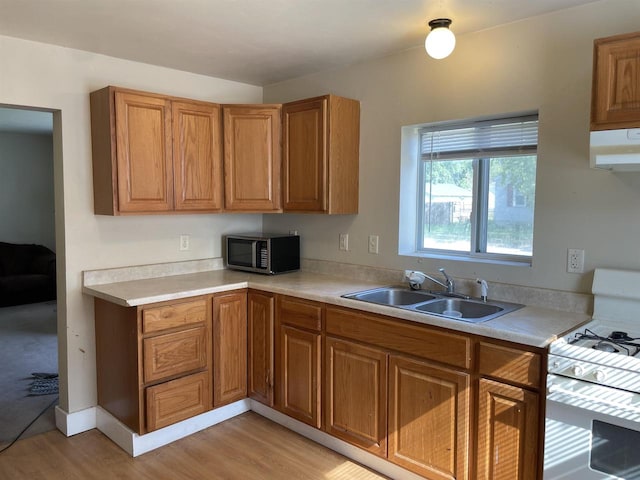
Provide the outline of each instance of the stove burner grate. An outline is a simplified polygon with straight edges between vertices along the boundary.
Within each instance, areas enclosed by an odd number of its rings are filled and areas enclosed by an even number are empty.
[[[574,344],[580,341],[589,340],[597,341],[592,346],[593,349],[610,353],[618,353],[630,356],[636,356],[640,351],[640,344],[633,342],[639,339],[630,337],[626,332],[618,331],[614,331],[606,337],[599,335],[588,329],[581,333],[576,333],[574,339],[569,343]]]

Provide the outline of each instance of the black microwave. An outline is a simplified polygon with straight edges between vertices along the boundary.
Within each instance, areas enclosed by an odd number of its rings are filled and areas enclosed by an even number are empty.
[[[225,237],[226,251],[226,266],[231,269],[267,274],[276,274],[300,270],[300,237],[296,235],[256,233],[230,234]]]

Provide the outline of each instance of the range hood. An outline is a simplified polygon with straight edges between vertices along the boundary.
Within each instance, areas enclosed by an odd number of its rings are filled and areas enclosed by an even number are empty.
[[[640,172],[640,128],[593,131],[590,134],[590,155],[591,167],[623,172]]]

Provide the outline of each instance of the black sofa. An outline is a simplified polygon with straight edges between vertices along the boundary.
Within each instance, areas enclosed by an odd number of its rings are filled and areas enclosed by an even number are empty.
[[[56,298],[56,254],[43,245],[27,244],[15,244],[0,242],[0,307],[52,300]]]

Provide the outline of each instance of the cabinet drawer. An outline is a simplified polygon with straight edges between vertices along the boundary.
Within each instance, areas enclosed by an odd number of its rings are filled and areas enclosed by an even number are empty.
[[[480,342],[479,349],[479,374],[489,376],[516,383],[536,388],[540,387],[541,373],[541,357],[538,353],[524,351],[504,346]]]
[[[349,338],[366,343],[440,362],[468,369],[471,365],[471,340],[467,337],[440,331],[429,327],[414,325],[378,316],[340,308],[327,308],[326,329],[327,334]]]
[[[206,368],[208,364],[209,349],[207,343],[206,327],[197,327],[191,329],[144,339],[143,343],[144,365],[144,382],[147,383],[196,370]]]
[[[152,431],[205,412],[211,409],[211,388],[208,372],[202,372],[154,386],[146,389],[146,414],[147,430]]]
[[[206,299],[199,300],[147,309],[143,309],[142,322],[143,333],[147,333],[199,323],[204,323],[207,316]]]
[[[277,312],[280,323],[299,327],[311,330],[320,331],[322,326],[323,304],[311,301],[288,297],[280,296],[277,300]]]

